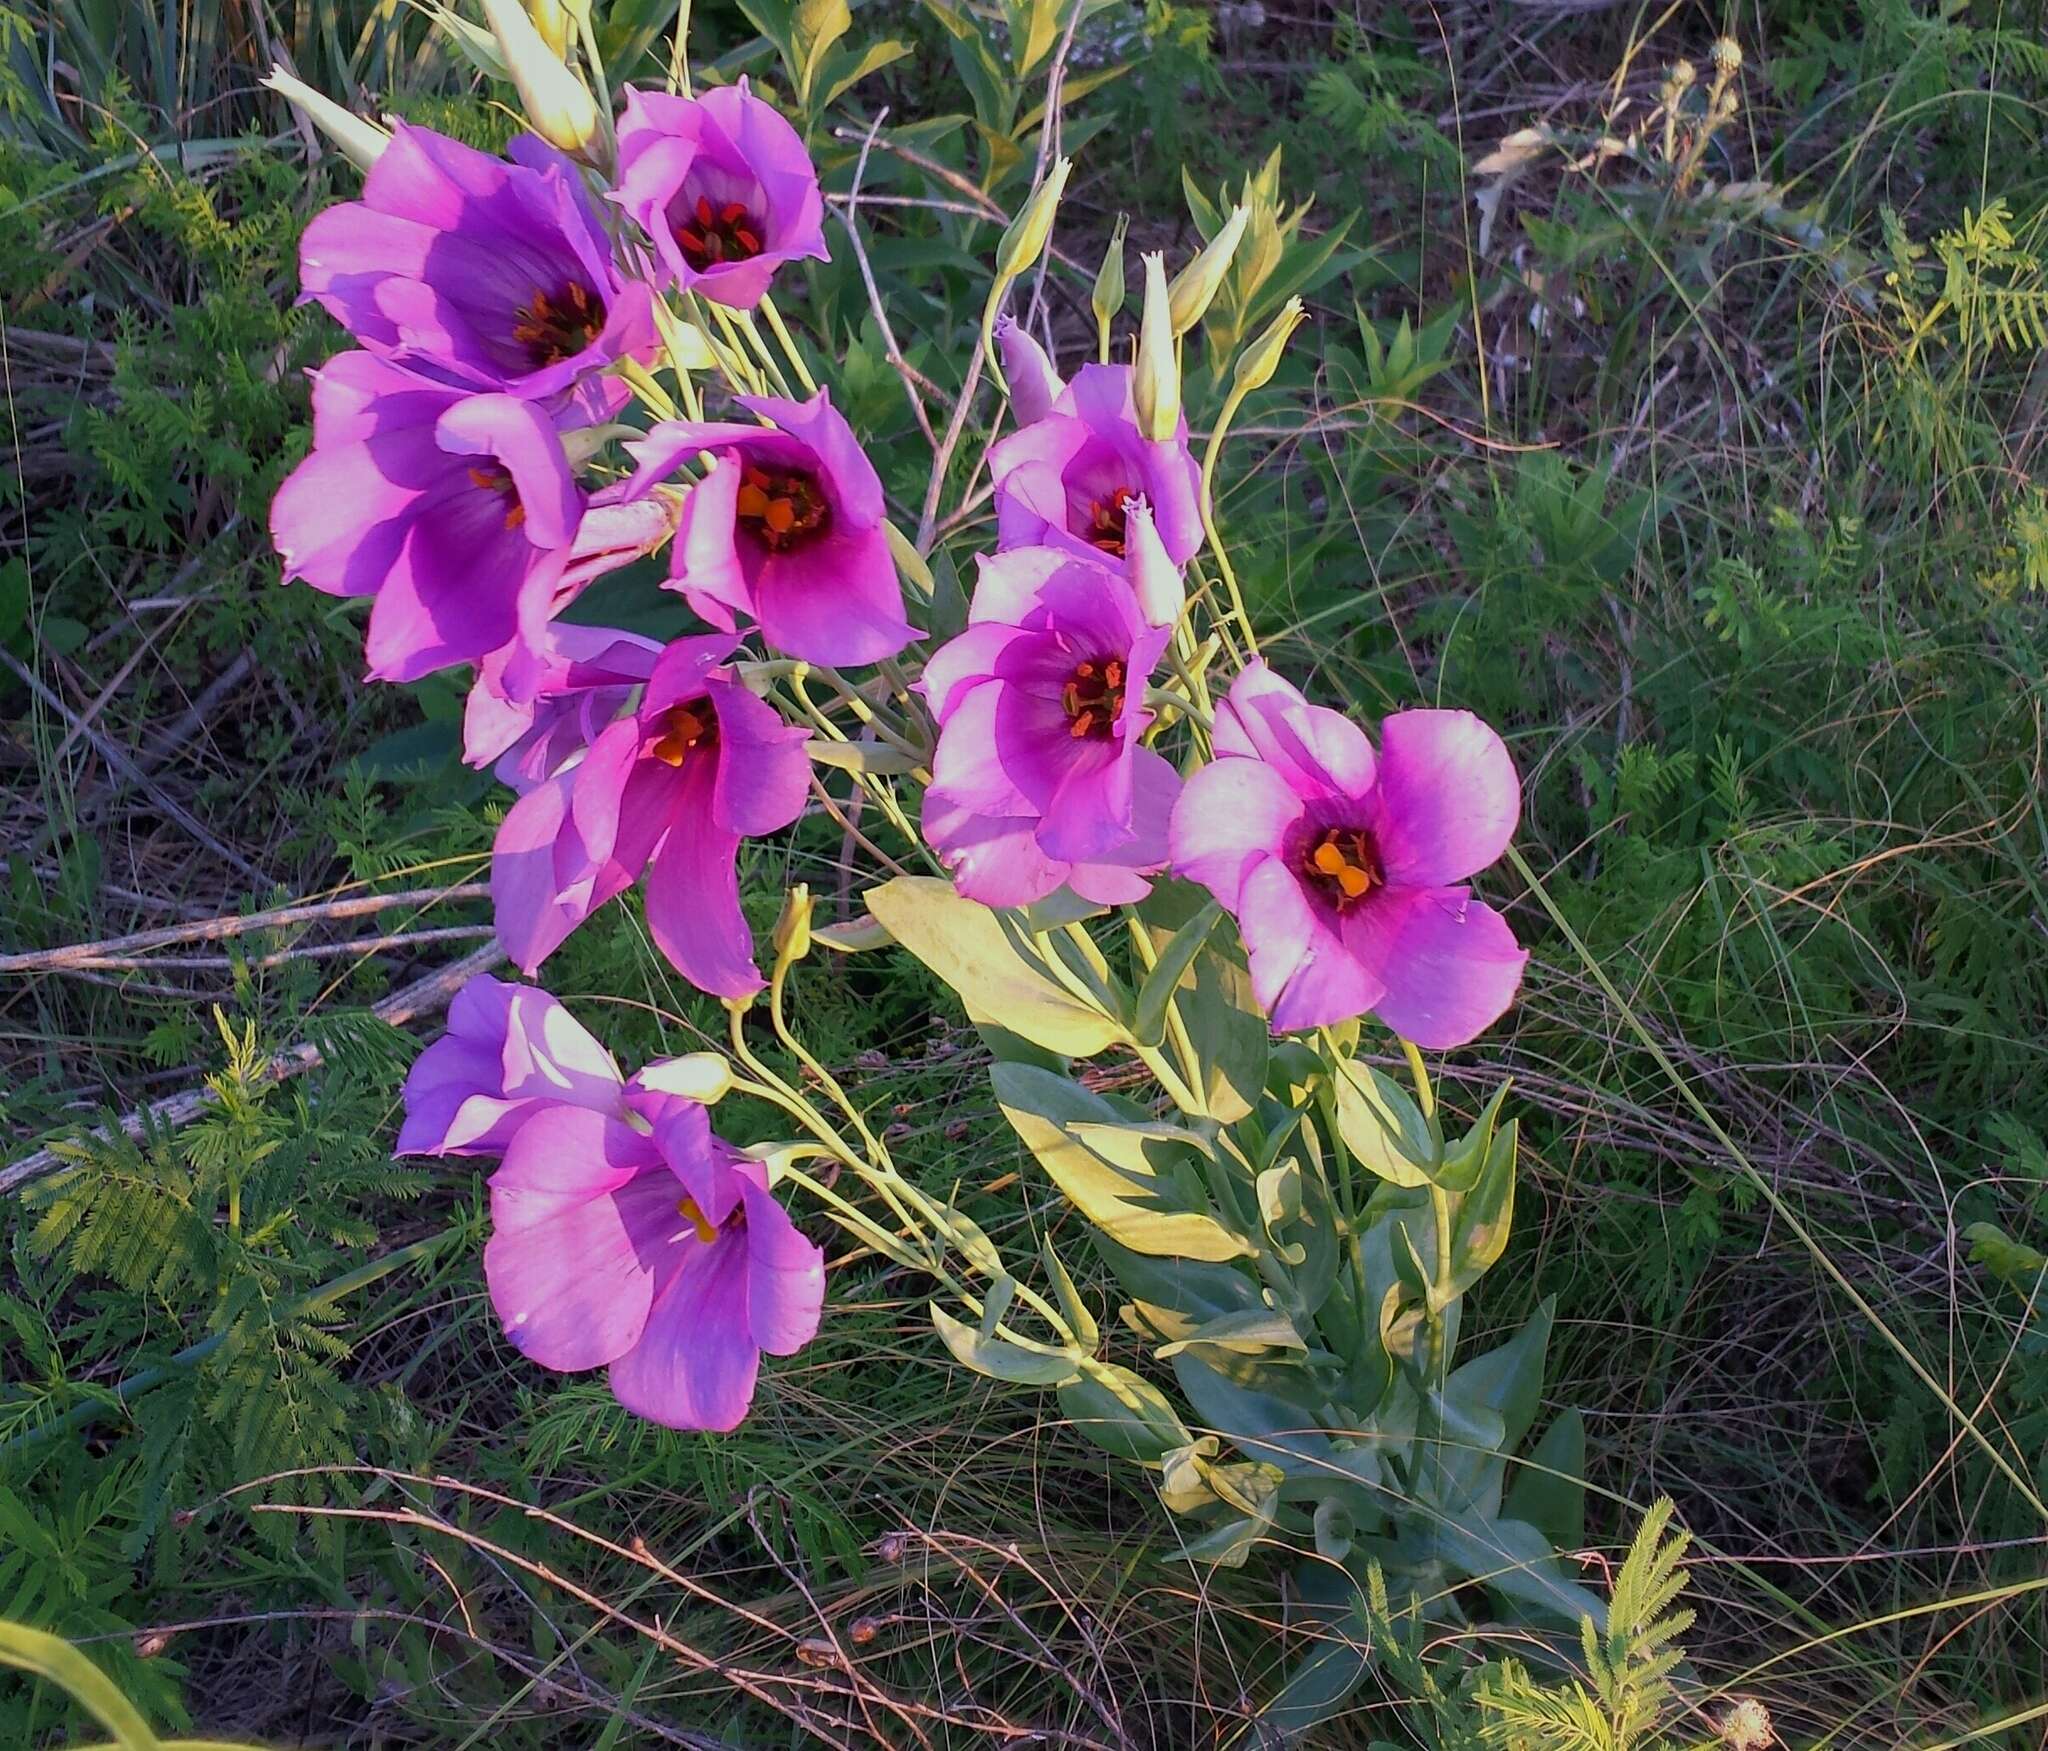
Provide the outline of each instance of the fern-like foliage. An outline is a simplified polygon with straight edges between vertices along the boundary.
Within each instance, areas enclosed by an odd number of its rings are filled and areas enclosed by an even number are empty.
[[[1587,1678],[1558,1685],[1541,1685],[1518,1662],[1507,1661],[1477,1689],[1482,1743],[1512,1751],[1635,1751],[1658,1744],[1658,1727],[1676,1697],[1673,1676],[1685,1657],[1677,1643],[1694,1622],[1694,1612],[1677,1604],[1687,1581],[1681,1564],[1690,1539],[1683,1529],[1666,1536],[1674,1510],[1670,1498],[1661,1498],[1648,1510],[1613,1585],[1607,1632],[1603,1636],[1588,1618],[1581,1622]]]
[[[378,1239],[378,1215],[425,1189],[420,1172],[394,1162],[378,1140],[396,1076],[411,1048],[403,1036],[370,1014],[341,1014],[325,1021],[317,1044],[328,1061],[317,1075],[280,1086],[256,1028],[214,1013],[225,1063],[205,1080],[212,1100],[203,1115],[178,1132],[148,1126],[131,1139],[115,1125],[52,1145],[68,1167],[25,1194],[38,1219],[22,1239],[28,1259],[51,1270],[8,1303],[7,1322],[33,1337],[41,1301],[111,1286],[154,1309],[146,1339],[128,1342],[119,1367],[160,1369],[162,1383],[123,1409],[141,1426],[139,1498],[124,1540],[132,1563],[154,1547],[159,1564],[173,1559],[179,1508],[228,1484],[275,1478],[262,1493],[273,1499],[302,1487],[277,1474],[352,1461],[369,1413],[366,1396],[347,1378],[350,1346],[339,1329],[343,1310],[321,1301],[318,1285],[359,1263]],[[31,1387],[4,1395],[0,1425],[29,1430],[101,1389],[72,1381],[55,1355]],[[282,1539],[293,1529],[283,1517],[261,1516],[258,1529]]]

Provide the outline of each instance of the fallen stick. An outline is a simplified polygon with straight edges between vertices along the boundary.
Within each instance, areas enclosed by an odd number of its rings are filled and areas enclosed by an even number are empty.
[[[456,962],[404,987],[373,1006],[373,1014],[395,1026],[442,1009],[471,977],[488,970],[504,959],[504,950],[494,941]],[[203,1087],[182,1091],[125,1115],[118,1120],[120,1131],[133,1138],[147,1125],[173,1129],[189,1122],[215,1100],[211,1091]],[[7,1195],[68,1164],[46,1147],[0,1169],[0,1195]],[[316,1044],[303,1040],[273,1057],[266,1068],[269,1081],[282,1081],[320,1065],[322,1057]],[[104,1139],[107,1134],[103,1129],[94,1134]]]

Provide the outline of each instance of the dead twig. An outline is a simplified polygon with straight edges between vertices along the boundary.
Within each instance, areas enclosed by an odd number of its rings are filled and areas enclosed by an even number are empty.
[[[372,1007],[374,1015],[395,1026],[444,1007],[471,977],[495,967],[504,957],[504,950],[494,941],[460,960],[408,985]],[[163,1129],[182,1127],[215,1102],[212,1090],[203,1087],[178,1093],[119,1117],[118,1128],[132,1139],[148,1127]],[[45,1147],[0,1170],[0,1196],[8,1195],[68,1163]],[[281,1081],[322,1064],[321,1050],[310,1040],[300,1042],[273,1057],[265,1070],[269,1081]]]

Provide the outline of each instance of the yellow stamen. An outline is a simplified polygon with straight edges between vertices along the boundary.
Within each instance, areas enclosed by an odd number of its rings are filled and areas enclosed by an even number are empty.
[[[706,1218],[700,1208],[692,1197],[686,1195],[678,1201],[677,1213],[693,1225],[698,1239],[706,1244],[714,1242],[718,1236],[718,1231]]]

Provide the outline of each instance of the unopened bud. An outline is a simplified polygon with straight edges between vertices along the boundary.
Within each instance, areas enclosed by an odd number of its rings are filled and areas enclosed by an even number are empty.
[[[1738,42],[1730,36],[1724,36],[1716,40],[1710,51],[1710,58],[1718,72],[1724,77],[1728,77],[1739,71],[1743,64],[1743,54]]]
[[[529,14],[538,32],[551,51],[566,63],[571,58],[571,48],[575,35],[575,22],[567,8],[558,0],[528,0]]]
[[[1127,293],[1124,256],[1125,242],[1128,230],[1128,214],[1119,213],[1092,290],[1091,301],[1102,343],[1100,356],[1107,362],[1109,330],[1125,304]]]
[[[1670,83],[1679,90],[1687,89],[1696,83],[1698,78],[1698,70],[1692,62],[1686,59],[1681,59],[1672,66],[1670,74]]]
[[[715,1105],[731,1088],[733,1080],[731,1065],[723,1055],[715,1052],[697,1052],[670,1059],[657,1060],[644,1066],[631,1080],[629,1089],[682,1097],[706,1106]]]
[[[1002,236],[996,255],[996,271],[999,281],[1013,280],[1029,270],[1042,254],[1049,239],[1058,205],[1071,169],[1071,160],[1063,157],[1058,160]]]
[[[349,111],[286,71],[282,66],[274,66],[262,83],[288,100],[321,134],[363,171],[370,171],[392,139],[387,130]]]
[[[1180,380],[1163,257],[1159,252],[1143,256],[1145,277],[1144,310],[1133,376],[1133,392],[1139,427],[1146,438],[1160,443],[1176,437],[1180,418]]]
[[[1185,604],[1185,588],[1180,568],[1171,561],[1159,536],[1149,503],[1142,496],[1125,502],[1125,569],[1146,623],[1157,628],[1177,623]]]
[[[1175,276],[1170,289],[1170,311],[1174,335],[1183,335],[1195,327],[1218,294],[1247,225],[1249,209],[1240,204],[1212,240]]]
[[[1235,368],[1234,383],[1239,392],[1247,394],[1265,386],[1274,376],[1291,335],[1306,318],[1302,298],[1290,297],[1266,330],[1240,355]]]
[[[779,966],[799,960],[809,953],[813,903],[807,884],[797,884],[786,892],[783,907],[775,925],[772,938]]]
[[[1013,412],[1019,423],[1025,426],[1045,417],[1065,387],[1048,355],[1022,324],[1007,316],[998,320],[996,332],[1004,377],[1008,382]]]
[[[595,103],[585,84],[550,47],[519,0],[482,0],[483,12],[531,126],[538,135],[567,154],[587,156],[600,137],[600,121]]]

